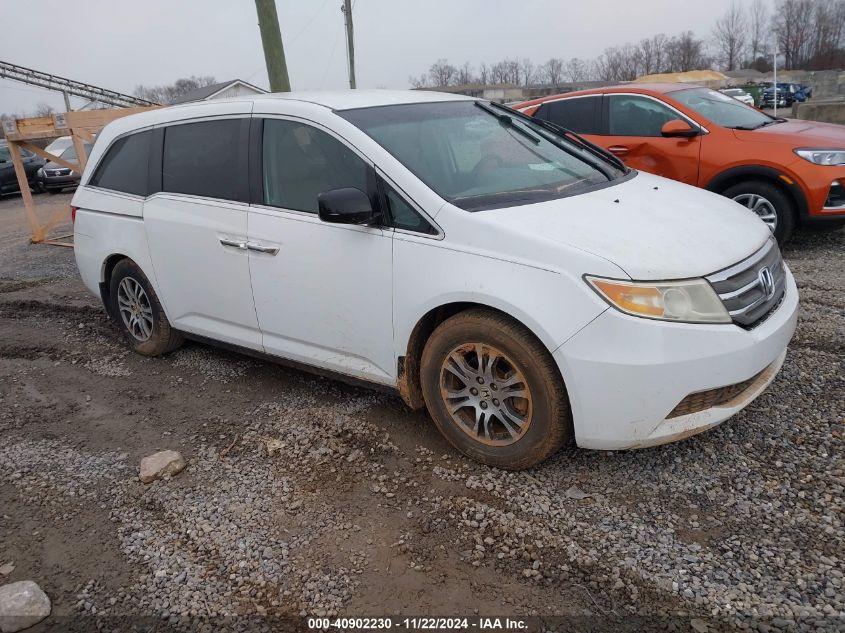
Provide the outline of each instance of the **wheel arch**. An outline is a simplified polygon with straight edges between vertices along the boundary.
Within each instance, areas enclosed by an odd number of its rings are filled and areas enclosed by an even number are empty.
[[[749,180],[763,181],[773,184],[786,193],[795,206],[797,215],[796,220],[800,220],[808,216],[809,210],[807,198],[796,177],[781,170],[762,165],[744,165],[727,169],[713,177],[704,187],[709,191],[720,194],[728,188],[738,183]]]
[[[420,381],[421,358],[426,342],[439,324],[452,316],[471,309],[481,309],[504,315],[524,327],[552,354],[554,346],[549,344],[550,336],[535,324],[527,323],[527,319],[516,315],[509,311],[490,304],[471,300],[457,300],[442,303],[426,311],[416,322],[404,347],[404,354],[398,357],[397,384],[400,395],[406,404],[413,409],[420,409],[425,406]]]
[[[122,253],[113,253],[104,259],[101,268],[99,288],[101,299],[106,310],[109,316],[112,320],[116,320],[116,316],[113,312],[111,306],[110,282],[112,273],[119,262],[125,259],[133,261],[131,257]]]

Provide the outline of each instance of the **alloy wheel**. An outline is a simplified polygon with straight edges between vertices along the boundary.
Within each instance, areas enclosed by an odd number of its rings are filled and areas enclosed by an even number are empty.
[[[775,207],[768,199],[758,194],[744,193],[734,197],[733,200],[745,206],[758,215],[774,234],[777,227],[777,215]]]
[[[480,343],[468,343],[453,349],[446,357],[442,364],[440,374],[440,392],[452,420],[459,429],[480,443],[492,446],[505,446],[515,443],[523,437],[531,424],[533,412],[532,399],[530,388],[523,374],[505,354],[495,347]]]
[[[148,296],[139,282],[130,277],[125,277],[119,282],[117,298],[118,308],[123,322],[128,332],[137,340],[143,342],[150,339],[153,329],[153,312]]]

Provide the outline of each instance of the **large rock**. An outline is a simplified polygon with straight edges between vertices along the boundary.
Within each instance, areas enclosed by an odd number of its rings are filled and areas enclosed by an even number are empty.
[[[175,475],[182,471],[186,466],[186,462],[179,452],[171,450],[165,450],[143,458],[140,465],[139,479],[144,483],[149,483],[157,479],[168,477]]]
[[[34,581],[21,581],[0,586],[0,632],[5,633],[13,633],[31,627],[49,616],[51,611],[51,603],[48,597]]]

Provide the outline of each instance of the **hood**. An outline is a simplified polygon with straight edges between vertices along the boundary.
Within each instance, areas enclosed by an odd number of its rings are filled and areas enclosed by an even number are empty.
[[[733,201],[701,189],[645,173],[639,173],[628,181],[601,190],[543,203],[479,212],[489,220],[526,239],[551,241],[590,253],[612,262],[635,280],[668,280],[703,276],[735,264],[758,250],[771,236],[769,229],[755,214]]]
[[[790,144],[796,148],[820,148],[845,149],[845,126],[811,121],[788,119],[785,122],[774,124],[755,130],[734,130],[735,135],[739,140],[765,143]]]
[[[68,168],[65,165],[61,165],[52,161],[49,161],[44,165],[44,169],[56,170],[57,169],[64,169]],[[77,164],[77,160],[69,160],[67,161],[75,165]]]

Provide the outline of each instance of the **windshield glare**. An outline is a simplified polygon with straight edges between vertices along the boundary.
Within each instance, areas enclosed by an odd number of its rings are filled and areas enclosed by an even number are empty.
[[[728,95],[705,88],[693,88],[672,92],[671,97],[719,126],[730,128],[756,128],[775,120],[754,108],[739,101]]]
[[[343,111],[337,113],[360,128],[401,162],[440,196],[461,208],[472,211],[518,205],[558,198],[602,186],[622,175],[622,171],[603,163],[601,171],[594,166],[597,160],[573,144],[528,121],[511,116],[508,121],[478,106],[472,101],[395,105]]]

